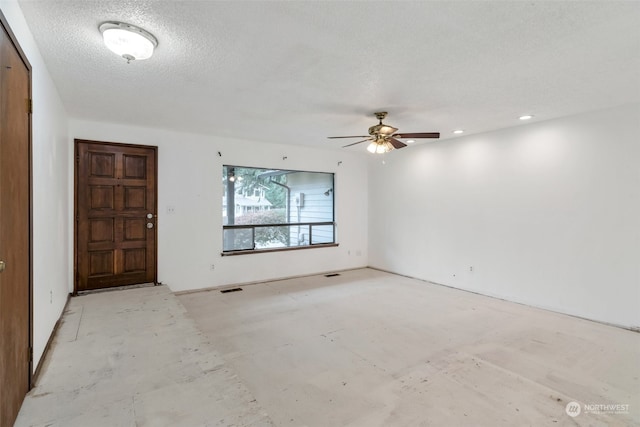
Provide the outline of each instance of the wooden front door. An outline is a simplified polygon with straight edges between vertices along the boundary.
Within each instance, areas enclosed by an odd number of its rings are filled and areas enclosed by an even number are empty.
[[[31,151],[30,134],[31,130],[30,107],[30,67],[13,42],[3,16],[0,34],[0,221],[0,427],[12,426],[30,386],[31,366],[30,344],[31,340],[30,324],[31,320],[31,183]]]
[[[75,140],[76,166],[75,180],[76,238],[76,269],[75,292],[80,291],[143,283],[156,282],[156,253],[157,232],[156,223],[157,175],[156,171],[157,157],[157,147],[129,145],[80,140]]]

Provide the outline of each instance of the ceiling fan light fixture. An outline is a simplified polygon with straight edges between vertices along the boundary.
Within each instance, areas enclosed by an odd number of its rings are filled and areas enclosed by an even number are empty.
[[[158,44],[157,39],[149,32],[133,25],[115,21],[108,21],[100,25],[99,29],[103,36],[103,40],[108,49],[127,60],[128,63],[133,60],[142,60],[150,58]]]
[[[368,152],[379,154],[406,147],[408,143],[414,143],[416,138],[440,138],[440,132],[424,132],[402,133],[396,133],[399,129],[382,123],[382,121],[386,116],[387,112],[376,112],[375,115],[379,122],[378,124],[370,127],[368,131],[370,136],[368,137],[363,135],[355,136],[341,136],[327,137],[331,139],[342,138],[367,138],[362,140],[342,146],[346,148],[368,141],[371,141],[367,147]],[[399,139],[407,139],[406,144]]]
[[[379,141],[374,141],[370,143],[367,149],[370,153],[377,154],[383,154],[388,152],[394,149],[394,147],[387,141],[377,140]]]

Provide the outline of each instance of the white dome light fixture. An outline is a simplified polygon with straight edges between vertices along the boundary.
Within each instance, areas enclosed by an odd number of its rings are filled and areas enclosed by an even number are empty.
[[[143,29],[130,24],[114,21],[108,21],[100,25],[99,29],[102,34],[105,45],[113,52],[127,60],[128,63],[133,60],[142,60],[150,58],[158,44],[157,39],[150,33]]]

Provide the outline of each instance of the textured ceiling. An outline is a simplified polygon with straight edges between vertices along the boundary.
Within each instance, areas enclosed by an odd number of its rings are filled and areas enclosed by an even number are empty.
[[[467,134],[519,125],[517,117],[528,112],[543,120],[640,101],[640,2],[436,1],[422,2],[396,1],[101,1],[19,0],[20,5],[69,114],[74,117],[273,142],[338,148],[350,140],[327,140],[327,136],[364,134],[376,121],[373,111],[390,111],[385,122],[405,132],[442,132],[443,138],[452,138],[453,129],[464,128]],[[153,58],[129,64],[103,47],[98,25],[106,20],[118,20],[143,27],[157,37],[159,45]],[[364,143],[349,150],[364,150]]]

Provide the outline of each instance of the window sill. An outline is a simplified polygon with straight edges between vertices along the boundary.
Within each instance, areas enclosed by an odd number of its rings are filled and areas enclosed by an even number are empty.
[[[317,244],[304,246],[288,247],[269,249],[245,250],[232,251],[222,252],[220,256],[232,256],[241,255],[258,254],[276,252],[290,251],[310,249],[332,247],[336,247],[340,245],[337,243],[327,243],[325,244]]]

